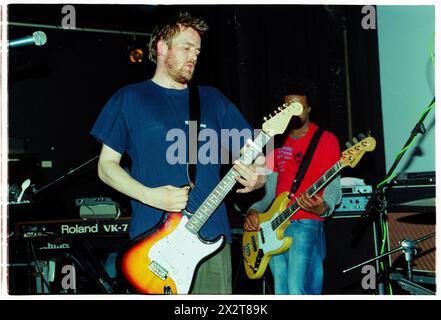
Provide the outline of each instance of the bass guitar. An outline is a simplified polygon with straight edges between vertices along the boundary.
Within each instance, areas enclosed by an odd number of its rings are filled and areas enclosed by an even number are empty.
[[[222,235],[214,241],[207,241],[201,238],[198,233],[204,224],[210,217],[234,185],[238,174],[232,167],[225,176],[194,213],[182,212],[166,212],[157,226],[135,238],[122,253],[118,255],[117,261],[118,269],[131,287],[138,293],[151,294],[185,294],[189,292],[193,283],[195,273],[202,261],[215,254],[222,249],[226,238]],[[265,118],[262,130],[255,140],[248,142],[248,147],[239,159],[245,165],[251,164],[271,137],[284,132],[292,116],[302,114],[303,106],[298,102],[292,101],[281,106],[269,119]]]
[[[244,265],[247,276],[251,279],[258,279],[262,277],[272,256],[280,254],[286,251],[291,245],[293,241],[291,237],[284,237],[284,231],[289,225],[291,216],[292,218],[300,208],[296,201],[289,197],[289,192],[282,192],[274,201],[267,212],[259,214],[259,223],[260,227],[259,231],[253,232],[244,231],[242,241],[242,252],[244,261]],[[315,194],[339,173],[343,168],[348,166],[355,167],[365,153],[374,150],[377,141],[372,137],[367,137],[353,146],[342,152],[339,161],[322,175],[311,187],[306,190],[307,194],[311,197]],[[291,201],[293,203],[288,206]]]

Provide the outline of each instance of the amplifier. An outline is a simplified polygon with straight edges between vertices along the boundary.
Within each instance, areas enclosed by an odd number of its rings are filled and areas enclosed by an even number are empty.
[[[76,205],[80,207],[80,217],[83,219],[115,219],[119,217],[120,213],[120,209],[117,203],[116,203],[111,199],[107,197],[96,197],[94,198],[80,198],[75,200]]]
[[[346,212],[344,213],[337,213],[331,218],[325,221],[324,226],[326,241],[326,257],[324,261],[323,289],[322,294],[326,295],[347,294],[375,294],[375,289],[365,289],[362,285],[364,275],[361,268],[357,268],[346,273],[341,272],[362,262],[377,256],[379,252],[378,236],[373,223],[368,223],[364,232],[357,234],[351,233],[355,229],[361,218],[361,212]],[[377,262],[368,263],[378,270]]]
[[[343,194],[341,203],[336,207],[335,212],[357,212],[364,211],[368,202],[370,199],[371,195],[369,194]]]
[[[345,194],[371,194],[373,190],[371,185],[361,185],[357,186],[347,187],[342,187],[342,193]]]
[[[424,172],[402,172],[397,175],[396,180],[395,178],[393,182],[394,184],[403,185],[435,185],[436,183],[436,176],[435,171],[428,171]]]
[[[84,206],[103,205],[111,205],[115,204],[113,200],[111,198],[107,197],[96,197],[92,198],[79,198],[75,200],[75,204],[78,206]]]
[[[371,185],[357,185],[355,186],[346,186],[342,187],[342,200],[340,204],[336,207],[335,212],[360,212],[365,210],[367,204],[370,199],[373,190]]]
[[[435,207],[435,184],[425,184],[421,185],[413,184],[408,184],[404,185],[397,185],[389,187],[385,190],[385,194],[388,201],[388,211],[423,211],[427,210],[432,211]]]

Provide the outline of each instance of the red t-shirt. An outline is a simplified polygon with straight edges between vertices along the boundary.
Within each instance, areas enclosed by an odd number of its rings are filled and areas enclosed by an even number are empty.
[[[317,128],[315,124],[309,123],[308,131],[302,138],[296,139],[288,136],[284,142],[282,147],[274,150],[267,158],[267,163],[268,169],[278,173],[276,192],[276,196],[283,192],[290,192],[292,184],[308,146]],[[299,187],[296,192],[295,197],[310,187],[329,169],[340,159],[340,149],[338,140],[333,134],[324,130],[320,139],[306,173]],[[325,220],[317,215],[300,209],[296,214],[291,217],[291,220],[300,219],[306,219]],[[323,196],[324,187],[316,194]],[[294,197],[290,203],[294,202]]]

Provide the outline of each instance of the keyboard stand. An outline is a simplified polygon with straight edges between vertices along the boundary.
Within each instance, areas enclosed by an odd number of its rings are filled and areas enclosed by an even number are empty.
[[[120,293],[120,291],[105,270],[102,264],[97,260],[95,256],[92,252],[90,242],[86,239],[72,239],[70,240],[72,252],[74,255],[74,257],[83,269],[88,273],[90,277],[97,285],[103,293]]]

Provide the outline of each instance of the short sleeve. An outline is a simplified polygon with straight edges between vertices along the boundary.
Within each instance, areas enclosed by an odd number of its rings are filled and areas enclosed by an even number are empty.
[[[233,130],[237,130],[240,138],[240,145],[239,150],[235,147],[234,142],[231,146],[232,141],[237,139],[231,139],[231,138],[227,140],[221,139],[222,146],[228,150],[232,151],[233,158],[237,158],[241,155],[237,152],[243,147],[248,139],[253,139],[254,132],[252,128],[248,122],[241,113],[236,106],[219,91],[215,89],[217,94],[220,101],[219,116],[218,114],[219,124],[220,128],[225,129],[231,130],[231,133],[236,132]],[[232,133],[232,137],[234,136]]]
[[[129,138],[127,120],[127,116],[125,113],[126,106],[124,92],[120,90],[111,97],[109,101],[108,101],[99,115],[90,133],[100,142],[106,145],[122,155],[129,147]]]

